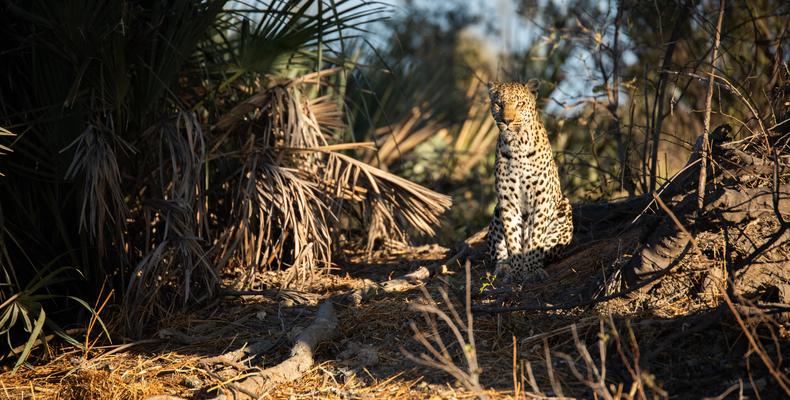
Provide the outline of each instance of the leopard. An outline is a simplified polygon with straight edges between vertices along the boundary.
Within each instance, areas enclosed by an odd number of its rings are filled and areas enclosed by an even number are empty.
[[[507,282],[519,283],[540,282],[548,277],[544,269],[545,263],[555,261],[563,255],[573,236],[573,223],[571,203],[561,190],[558,169],[547,132],[537,108],[537,97],[540,84],[538,80],[533,79],[526,82],[488,82],[491,114],[499,131],[497,139],[494,169],[496,204],[488,229],[487,244],[490,259],[496,266],[494,276],[500,277]]]

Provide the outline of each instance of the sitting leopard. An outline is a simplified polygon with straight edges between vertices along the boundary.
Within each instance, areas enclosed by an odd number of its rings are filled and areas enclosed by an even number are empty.
[[[495,187],[497,195],[497,203],[487,237],[488,247],[492,260],[496,265],[496,275],[516,283],[542,280],[547,276],[543,268],[544,262],[557,258],[561,249],[571,241],[573,230],[571,205],[561,191],[558,171],[546,131],[542,123],[536,106],[537,80],[530,80],[527,84],[490,82],[488,86],[492,115],[500,131],[496,147],[495,172]]]

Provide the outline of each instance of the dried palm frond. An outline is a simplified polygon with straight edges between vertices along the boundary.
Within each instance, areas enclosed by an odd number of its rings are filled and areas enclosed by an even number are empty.
[[[240,171],[232,227],[226,232],[223,259],[238,251],[245,263],[252,267],[264,267],[274,264],[294,267],[299,281],[304,281],[319,267],[330,266],[334,232],[343,216],[362,210],[362,226],[367,232],[368,250],[372,249],[376,239],[387,238],[406,241],[408,227],[421,233],[432,234],[439,215],[452,205],[450,199],[409,181],[355,159],[341,151],[355,148],[368,147],[367,143],[341,144],[331,134],[342,127],[342,112],[329,97],[308,98],[302,88],[306,84],[317,83],[332,70],[311,74],[295,80],[275,82],[236,107],[219,121],[217,128],[225,131],[222,141],[238,135],[244,140],[243,165]],[[214,148],[223,147],[219,142]]]
[[[244,167],[236,204],[237,208],[233,214],[234,221],[235,241],[241,245],[242,260],[250,267],[270,266],[274,261],[287,262],[299,269],[312,271],[319,266],[329,266],[331,259],[331,238],[328,226],[334,217],[325,203],[318,186],[303,175],[299,170],[278,165],[264,153],[249,157]]]
[[[185,305],[190,302],[200,301],[210,296],[217,282],[217,277],[208,257],[211,239],[207,219],[207,205],[205,189],[205,172],[206,148],[204,134],[194,114],[189,112],[180,112],[176,116],[149,129],[148,134],[158,133],[160,169],[158,173],[160,186],[152,199],[144,201],[146,251],[137,265],[128,283],[123,305],[130,310],[148,310],[156,304]],[[149,318],[159,313],[148,312],[143,319],[129,312],[124,314],[128,319],[126,327],[139,330]],[[160,301],[166,287],[178,301]],[[198,281],[202,291],[196,294],[191,290]]]
[[[331,245],[328,227],[336,225],[320,178],[325,155],[319,151],[289,151],[302,148],[340,150],[331,139],[344,126],[339,91],[315,84],[315,92],[302,92],[287,85],[308,85],[320,80],[324,71],[257,91],[267,74],[294,76],[327,64],[346,66],[338,47],[386,7],[376,2],[292,0],[229,2],[224,0],[155,2],[93,1],[65,5],[37,0],[0,5],[0,30],[12,50],[0,65],[8,78],[0,86],[0,124],[20,130],[11,153],[0,167],[8,176],[0,180],[1,225],[13,229],[21,243],[14,245],[8,259],[31,258],[23,267],[8,267],[9,274],[17,273],[15,288],[24,287],[41,265],[58,265],[66,258],[89,278],[86,284],[69,286],[70,294],[93,296],[104,281],[124,291],[121,317],[134,332],[175,307],[193,304],[210,296],[218,281],[216,273],[223,264],[228,228],[247,219],[246,227],[234,230],[254,263],[273,264],[273,257],[288,264],[307,265],[306,272],[329,265]],[[253,92],[259,93],[218,123],[220,137],[206,138],[204,129]],[[6,131],[0,129],[0,155],[7,152]]]
[[[493,145],[499,132],[490,116],[487,102],[472,101],[480,91],[482,87],[479,81],[472,81],[468,89],[467,97],[470,101],[471,105],[455,139],[453,146],[454,164],[450,174],[452,180],[462,180],[473,167],[491,153]]]
[[[380,167],[386,169],[399,159],[404,155],[412,151],[418,146],[430,138],[441,134],[442,129],[431,123],[430,124],[431,116],[430,112],[422,112],[419,107],[414,107],[406,120],[399,123],[380,128],[376,130],[375,134],[384,138],[379,145],[378,151],[369,153],[365,159],[366,163],[372,164]],[[446,135],[446,128],[443,133]]]
[[[377,239],[394,238],[403,242],[407,236],[406,228],[411,227],[426,235],[433,235],[435,232],[433,227],[439,223],[439,216],[453,204],[450,197],[435,192],[415,183],[357,160],[341,153],[329,152],[324,178],[324,183],[334,187],[334,198],[341,200],[346,199],[345,193],[353,193],[357,195],[349,198],[359,203],[363,209],[364,223],[367,229],[367,249],[371,251]]]
[[[100,251],[104,251],[105,227],[111,226],[114,234],[113,238],[120,243],[123,239],[123,233],[129,211],[123,198],[116,148],[133,153],[132,147],[115,134],[111,118],[109,126],[100,122],[89,125],[74,141],[60,152],[64,152],[75,146],[73,159],[65,174],[65,179],[80,179],[82,188],[80,215],[80,230],[87,230],[96,242]]]
[[[242,260],[254,273],[255,267],[269,266],[276,261],[280,264],[289,263],[298,269],[312,271],[320,264],[328,266],[331,260],[331,243],[327,219],[332,217],[317,185],[311,175],[316,172],[320,154],[286,152],[285,149],[295,149],[321,147],[328,143],[307,100],[291,85],[277,84],[260,92],[234,108],[219,121],[217,128],[251,135],[243,147],[243,165],[239,172],[238,187],[231,216],[231,227],[226,234],[222,258],[227,259],[238,249]]]
[[[338,130],[346,128],[343,119],[343,111],[338,107],[337,100],[332,96],[326,95],[324,96],[309,99],[310,104],[308,108],[312,111],[320,128],[329,133],[333,130]]]
[[[11,148],[2,144],[0,144],[0,156],[10,153],[12,150]],[[0,127],[0,136],[15,136],[15,134],[8,130],[2,127]],[[0,176],[4,176],[1,170],[0,171]]]
[[[490,154],[498,132],[488,111],[487,102],[481,101],[483,86],[479,80],[470,82],[465,95],[465,101],[470,105],[459,124],[437,124],[431,111],[422,107],[413,107],[410,114],[400,122],[377,129],[375,135],[382,138],[376,152],[369,152],[365,158],[366,162],[387,170],[399,160],[433,138],[439,138],[449,149],[436,168],[442,168],[450,180],[458,181],[467,176],[470,170],[483,160]]]

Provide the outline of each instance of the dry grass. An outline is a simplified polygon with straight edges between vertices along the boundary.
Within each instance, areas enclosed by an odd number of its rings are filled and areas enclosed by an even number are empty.
[[[725,313],[710,322],[704,313],[718,309],[692,301],[672,300],[661,302],[638,299],[616,299],[595,307],[580,307],[564,310],[519,312],[495,315],[476,314],[474,322],[475,347],[486,397],[503,399],[574,398],[630,399],[661,398],[677,392],[694,398],[722,394],[740,381],[747,392],[753,386],[770,397],[770,378],[757,355],[738,345],[745,338],[738,323]],[[353,274],[327,275],[306,289],[319,295],[299,297],[284,292],[262,296],[232,296],[204,309],[170,319],[165,329],[150,334],[157,340],[110,354],[112,347],[97,348],[87,361],[75,350],[61,349],[54,361],[15,373],[0,374],[0,390],[11,398],[51,398],[142,399],[158,393],[193,399],[212,398],[210,390],[244,378],[257,367],[267,368],[287,358],[294,327],[308,324],[321,300],[364,285],[364,280],[406,273],[422,260],[434,260],[436,255],[425,249],[388,258],[388,267],[345,268]],[[424,350],[413,338],[409,321],[423,319],[411,305],[424,301],[419,290],[381,294],[356,307],[337,302],[340,338],[318,345],[316,364],[299,379],[276,387],[267,398],[284,399],[318,398],[469,399],[482,395],[462,387],[441,371],[416,366],[401,353],[401,347],[415,354]],[[613,236],[579,245],[563,262],[548,267],[549,281],[528,287],[517,296],[507,295],[507,299],[546,305],[583,291],[594,280],[608,282],[612,264],[629,255],[634,238]],[[788,326],[780,324],[765,331],[770,319],[741,318],[767,358],[775,361],[777,353],[770,343],[786,348]],[[437,307],[464,303],[452,295],[463,291],[464,272],[452,265],[450,275],[435,277],[425,288],[435,294],[438,287],[448,287],[448,299],[434,296]],[[240,360],[240,365],[224,364],[215,357],[260,341],[269,349],[260,357]],[[484,305],[504,299],[480,291],[487,268],[473,263],[471,285],[475,304]],[[440,323],[430,337],[441,336],[452,359],[463,359],[463,347],[453,343],[453,333]],[[721,346],[740,350],[721,356]],[[681,267],[676,280],[683,279],[685,267]],[[719,353],[718,365],[708,357]],[[775,342],[764,341],[773,334]],[[746,359],[750,367],[739,366]],[[447,250],[435,248],[441,255]]]

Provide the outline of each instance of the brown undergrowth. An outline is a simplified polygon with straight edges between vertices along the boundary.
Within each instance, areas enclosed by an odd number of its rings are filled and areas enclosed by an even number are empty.
[[[279,288],[287,273],[261,273],[254,282],[257,291],[232,289],[237,276],[229,271],[223,295],[191,313],[175,315],[149,330],[147,340],[91,348],[87,353],[53,343],[48,347],[49,361],[16,372],[0,373],[0,395],[10,398],[115,399],[316,398],[348,399],[353,398],[557,398],[644,399],[679,398],[779,398],[790,394],[788,341],[790,337],[787,267],[790,253],[785,191],[780,189],[771,203],[758,194],[743,202],[741,193],[769,186],[754,172],[745,184],[736,169],[750,166],[725,164],[740,153],[716,144],[713,160],[721,166],[713,175],[702,213],[688,212],[687,204],[696,204],[695,175],[680,176],[658,196],[637,198],[614,203],[578,205],[573,215],[577,223],[574,244],[562,260],[546,267],[549,278],[538,284],[513,288],[494,279],[482,258],[482,233],[451,249],[433,245],[411,248],[385,246],[379,251],[347,254],[331,275],[318,277],[300,291]],[[781,189],[789,177],[783,165],[773,168],[773,186]],[[267,379],[283,365],[294,365],[285,381]],[[471,260],[468,274],[461,265],[464,259]]]
[[[669,300],[646,307],[638,302],[617,299],[594,307],[586,306],[558,310],[524,311],[501,314],[475,313],[476,350],[488,398],[638,398],[640,390],[655,399],[671,393],[685,399],[758,390],[764,394],[779,393],[771,377],[731,311],[720,306],[702,307],[691,301]],[[382,281],[389,275],[401,275],[437,257],[417,252],[418,258],[403,256],[388,268],[346,267],[351,272],[327,277],[316,284],[317,291],[310,295],[285,291],[261,294],[233,293],[197,312],[172,318],[147,340],[117,351],[118,346],[96,348],[87,356],[67,348],[52,351],[56,355],[50,362],[12,374],[0,375],[0,393],[9,398],[103,399],[145,399],[158,394],[190,399],[213,398],[215,390],[286,359],[295,327],[307,325],[320,301],[365,285],[365,280]],[[419,289],[374,295],[358,306],[336,302],[339,336],[317,347],[316,363],[298,380],[277,386],[268,393],[269,398],[385,398],[404,399],[477,397],[439,371],[415,366],[401,351],[402,347],[416,354],[425,350],[414,340],[408,323],[422,319],[411,305],[422,301]],[[624,235],[581,243],[563,262],[549,267],[550,280],[514,294],[484,279],[489,269],[477,262],[472,268],[473,303],[479,306],[505,301],[547,307],[590,294],[590,277],[598,276],[605,282],[618,261],[635,250],[635,241]],[[786,358],[787,327],[766,316],[740,317],[783,374],[782,354]],[[425,285],[429,292],[444,286],[452,293],[463,292],[464,274],[460,268],[450,268],[449,274],[433,276]],[[220,356],[257,346],[258,350],[238,360],[223,360]],[[447,349],[458,357],[462,349],[450,344]],[[439,326],[439,335],[449,335],[447,328]],[[462,306],[462,297],[450,300]]]

